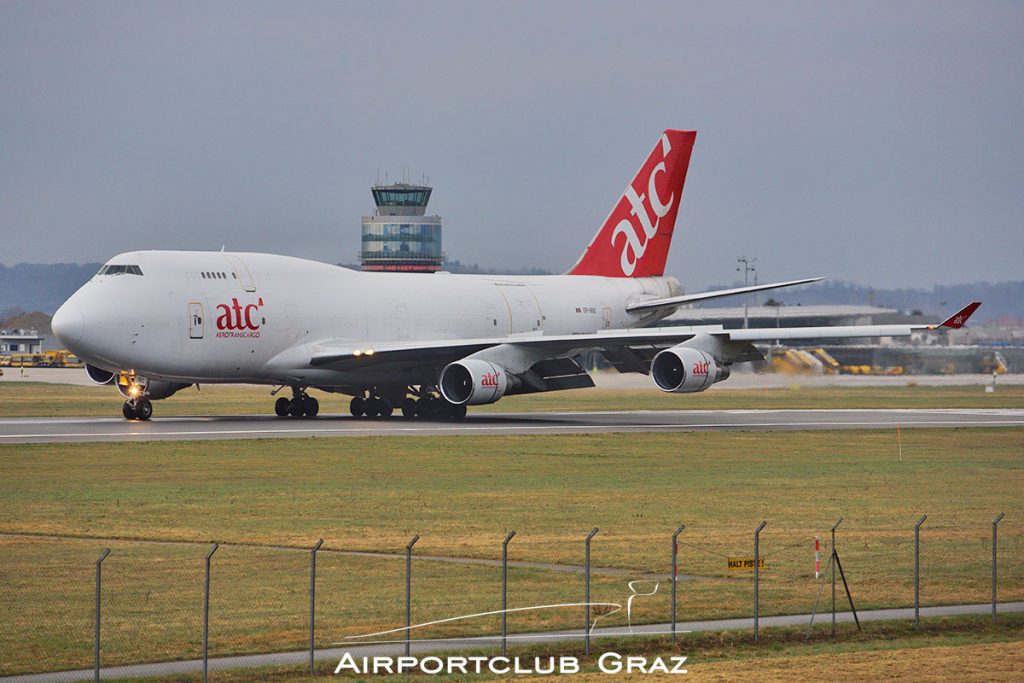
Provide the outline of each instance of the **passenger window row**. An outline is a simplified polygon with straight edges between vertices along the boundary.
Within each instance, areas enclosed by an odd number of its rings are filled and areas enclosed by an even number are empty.
[[[217,272],[205,271],[201,273],[202,279],[227,279],[226,273],[222,272]],[[235,272],[231,275],[237,279]]]

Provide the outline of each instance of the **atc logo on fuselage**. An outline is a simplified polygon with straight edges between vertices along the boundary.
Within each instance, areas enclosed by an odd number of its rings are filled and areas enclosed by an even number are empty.
[[[231,304],[218,304],[216,308],[218,315],[216,320],[217,338],[245,338],[254,339],[260,337],[260,328],[265,322],[261,310],[264,304],[261,296],[256,303],[243,304],[236,298],[232,298]]]

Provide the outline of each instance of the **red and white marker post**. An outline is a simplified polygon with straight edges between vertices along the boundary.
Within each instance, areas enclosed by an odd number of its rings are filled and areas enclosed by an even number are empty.
[[[814,545],[815,553],[814,551],[815,563],[815,579],[818,580],[820,576],[820,541],[818,536],[816,535]]]

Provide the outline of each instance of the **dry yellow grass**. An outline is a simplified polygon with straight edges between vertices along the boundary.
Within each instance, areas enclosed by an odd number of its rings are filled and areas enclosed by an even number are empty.
[[[902,681],[1019,681],[1024,674],[1024,642],[1012,642],[862,651],[811,655],[773,656],[728,661],[701,663],[698,656],[688,662],[688,673],[684,680],[707,681],[727,681],[752,680],[767,683],[801,681],[810,683],[815,681],[830,682],[838,680],[871,681],[891,680]],[[638,680],[653,683],[681,680],[679,676],[650,674],[614,676],[616,681]],[[561,678],[582,683],[591,683],[610,680],[605,673],[585,673]]]

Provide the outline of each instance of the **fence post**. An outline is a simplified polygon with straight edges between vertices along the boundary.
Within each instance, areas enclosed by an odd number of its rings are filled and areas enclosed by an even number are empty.
[[[206,683],[208,676],[208,647],[209,613],[210,582],[211,568],[211,558],[220,545],[215,542],[206,556],[205,561],[205,583],[204,596],[203,619],[203,681]]]
[[[100,643],[101,621],[101,583],[102,563],[106,557],[110,554],[110,549],[108,548],[103,550],[101,556],[97,559],[96,564],[95,601],[95,622],[94,645],[94,681],[98,682],[100,679]]]
[[[762,521],[754,533],[754,624],[755,642],[759,641],[759,566],[760,562],[759,547],[759,535],[761,531],[766,525],[766,521]]]
[[[836,627],[836,561],[836,530],[841,524],[844,518],[840,517],[831,530],[831,592],[831,628],[832,636],[835,637]]]
[[[310,602],[309,625],[309,672],[311,676],[314,674],[314,664],[315,646],[314,642],[315,628],[315,598],[316,576],[316,555],[323,543],[322,537],[311,550],[310,581]]]
[[[917,522],[915,526],[915,564],[914,587],[914,604],[915,630],[919,630],[919,580],[920,576],[919,567],[919,530],[921,526],[927,518],[927,515],[923,515]]]
[[[591,540],[599,530],[595,527],[587,536],[585,542],[585,642],[585,655],[589,656],[590,652],[590,554]]]
[[[678,545],[677,538],[685,528],[685,524],[680,524],[672,537],[672,571],[671,580],[672,584],[671,605],[671,630],[672,644],[676,643],[677,602],[678,559]]]
[[[405,654],[407,657],[410,653],[411,629],[411,565],[412,548],[419,539],[419,535],[417,533],[406,546],[406,571],[405,594],[406,611],[405,640]]]
[[[502,624],[502,632],[501,651],[503,658],[506,654],[507,624],[507,571],[508,545],[516,533],[513,529],[507,535],[503,542],[502,555],[502,602],[501,606],[502,614],[501,618]]]
[[[1004,517],[1006,513],[1002,512],[994,519],[992,526],[992,623],[996,624],[997,606],[997,528],[999,523]]]

